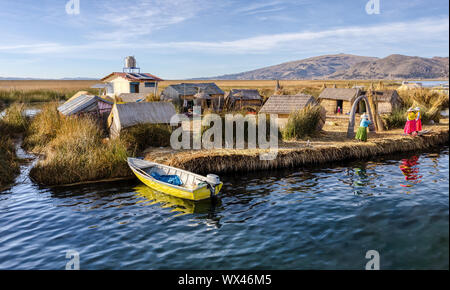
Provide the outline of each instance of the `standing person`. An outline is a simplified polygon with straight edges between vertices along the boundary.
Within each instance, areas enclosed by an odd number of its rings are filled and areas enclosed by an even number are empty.
[[[421,117],[420,108],[418,107],[415,108],[416,116],[416,131],[417,133],[421,131],[422,130],[422,126]]]
[[[337,109],[337,114],[342,114],[342,112],[340,106],[338,106]]]
[[[416,114],[412,108],[409,108],[407,112],[407,119],[404,130],[404,133],[409,135],[414,134],[416,134]]]
[[[365,112],[361,117],[360,127],[358,129],[356,134],[355,139],[358,140],[365,142],[367,141],[367,128],[371,123],[371,122],[368,118],[368,116]]]

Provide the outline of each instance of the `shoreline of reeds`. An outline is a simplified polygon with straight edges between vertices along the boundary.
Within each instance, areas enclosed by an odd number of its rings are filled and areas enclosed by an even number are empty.
[[[406,136],[399,138],[388,138],[369,140],[369,142],[347,142],[342,144],[332,145],[323,145],[315,147],[280,148],[276,159],[270,161],[260,160],[260,153],[268,150],[218,150],[178,152],[167,153],[169,157],[156,159],[153,151],[146,154],[145,159],[180,168],[200,174],[214,173],[217,174],[225,174],[237,172],[244,172],[264,170],[271,170],[304,166],[325,164],[329,163],[358,160],[366,160],[376,156],[385,155],[402,152],[415,152],[430,149],[441,145],[448,144],[449,136],[449,132],[448,127],[444,128],[439,128],[435,131],[430,132],[419,137],[412,137]]]
[[[14,104],[7,108],[4,115],[0,119],[0,191],[7,188],[14,183],[15,178],[20,172],[20,161],[16,154],[16,144],[18,139],[20,139],[25,130],[28,125],[28,119],[23,114],[24,106],[21,104]]]

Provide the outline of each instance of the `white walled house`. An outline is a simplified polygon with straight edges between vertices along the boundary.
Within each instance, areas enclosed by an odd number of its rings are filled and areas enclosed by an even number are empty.
[[[152,93],[156,95],[158,87],[158,83],[161,79],[151,74],[147,73],[139,73],[117,72],[113,72],[107,76],[102,79],[103,82],[109,84],[109,88],[106,93],[107,95],[112,97],[121,95],[122,94],[137,94],[148,95]]]

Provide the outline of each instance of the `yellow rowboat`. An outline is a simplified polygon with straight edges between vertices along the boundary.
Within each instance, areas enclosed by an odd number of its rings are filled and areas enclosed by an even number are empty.
[[[139,180],[149,187],[157,191],[162,192],[177,197],[196,201],[205,199],[216,196],[221,189],[223,184],[217,175],[209,174],[205,177],[194,173],[173,167],[135,158],[128,158],[127,161],[129,166]],[[178,176],[182,183],[181,185],[175,185],[157,179],[152,176],[156,174],[161,176],[166,175],[174,175]]]

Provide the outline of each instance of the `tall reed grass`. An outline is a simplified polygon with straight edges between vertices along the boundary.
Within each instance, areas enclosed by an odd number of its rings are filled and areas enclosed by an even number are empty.
[[[105,142],[103,130],[95,119],[86,116],[82,117],[75,116],[69,117],[63,117],[58,114],[55,104],[49,104],[33,119],[24,142],[26,148],[46,155],[45,159],[40,161],[30,172],[30,177],[39,184],[50,185],[59,185],[129,176],[130,172],[126,163],[127,149],[122,140],[118,139]]]
[[[15,177],[19,172],[19,161],[16,156],[14,143],[13,139],[19,134],[23,133],[26,129],[28,121],[23,112],[24,108],[23,104],[15,104],[6,109],[5,114],[0,119],[0,189],[12,183]]]
[[[287,123],[283,129],[282,132],[283,139],[287,140],[292,139],[301,139],[307,136],[313,135],[317,133],[320,126],[322,110],[322,106],[308,106],[304,108],[291,113],[287,122]]]

